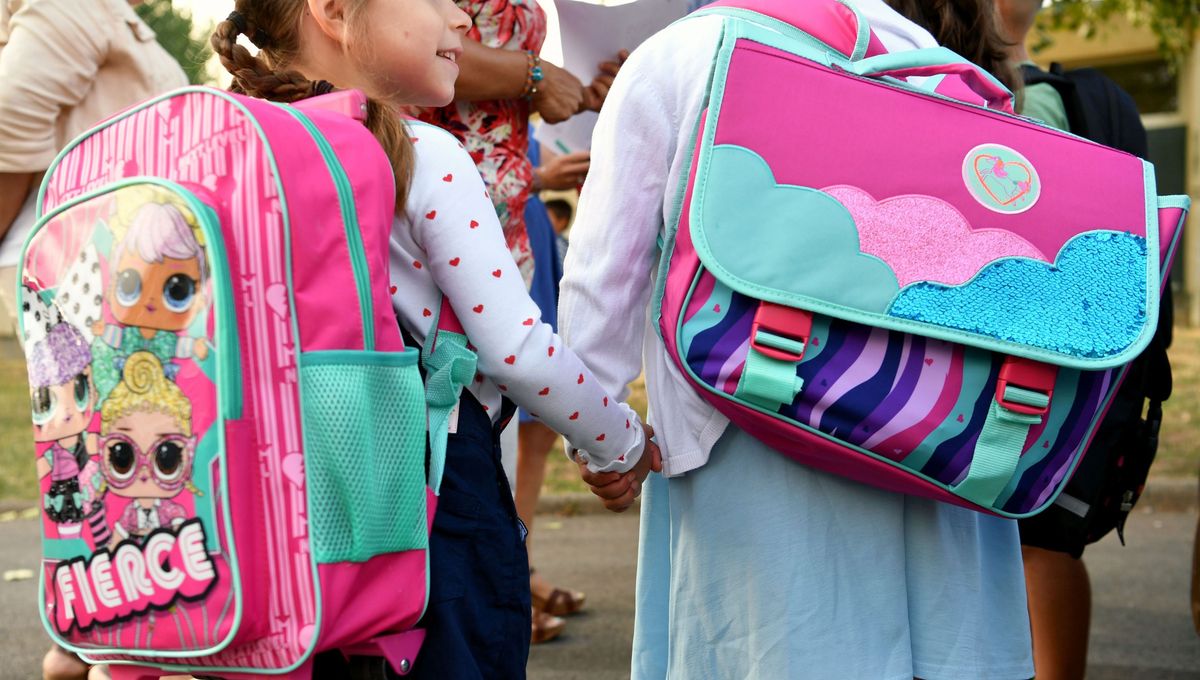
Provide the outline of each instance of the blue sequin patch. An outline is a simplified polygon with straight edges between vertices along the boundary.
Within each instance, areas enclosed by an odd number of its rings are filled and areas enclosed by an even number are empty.
[[[915,283],[902,290],[890,305],[889,315],[956,329],[1077,357],[1100,358],[1118,354],[1137,341],[1146,320],[1146,287],[1147,243],[1143,237],[1111,230],[1082,233],[1063,246],[1054,265],[1026,258],[1009,258],[990,263],[971,281],[954,287],[928,282]]]

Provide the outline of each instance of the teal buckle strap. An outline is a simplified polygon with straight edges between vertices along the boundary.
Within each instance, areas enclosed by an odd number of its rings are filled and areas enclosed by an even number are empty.
[[[802,360],[812,327],[812,313],[768,302],[760,302],[751,330],[751,340],[744,368],[734,396],[774,412],[792,403],[803,388],[803,381],[797,374],[797,367]]]
[[[783,406],[791,404],[803,388],[803,380],[797,374],[798,360],[782,360],[768,355],[756,348],[755,344],[772,346],[785,345],[791,348],[799,346],[799,355],[803,353],[804,344],[759,330],[756,334],[747,354],[746,362],[735,392],[735,396],[763,407],[770,411],[777,411]]]
[[[429,485],[435,494],[439,494],[445,462],[450,415],[458,403],[462,388],[472,380],[476,369],[477,355],[467,347],[467,339],[465,335],[440,328],[439,323],[444,305],[439,305],[439,310],[435,317],[421,353],[421,361],[426,373],[425,390],[429,427],[430,458],[429,469]]]
[[[1044,415],[1048,412],[1057,373],[1057,367],[1007,356],[997,384],[997,394],[992,403],[977,441],[970,466],[964,479],[950,489],[957,495],[985,508],[990,508],[1000,494],[1009,484],[1018,464],[1031,428],[1041,423]]]

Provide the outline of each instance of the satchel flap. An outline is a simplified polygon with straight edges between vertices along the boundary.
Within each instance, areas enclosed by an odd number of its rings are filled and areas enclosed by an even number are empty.
[[[1067,367],[1100,370],[1130,361],[1149,343],[1157,319],[1160,282],[1158,209],[1152,166],[1136,158],[1029,121],[918,91],[906,84],[867,79],[821,65],[775,46],[739,37],[717,65],[695,171],[688,222],[699,259],[720,281],[747,295],[864,324],[951,341]]]

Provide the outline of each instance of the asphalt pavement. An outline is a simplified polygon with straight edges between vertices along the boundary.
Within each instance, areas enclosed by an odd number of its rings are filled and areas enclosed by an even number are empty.
[[[1195,509],[1164,511],[1139,507],[1130,521],[1126,534],[1129,546],[1122,548],[1113,536],[1090,548],[1086,556],[1095,594],[1088,680],[1200,680],[1200,642],[1192,628],[1189,601],[1192,545],[1196,523]],[[590,514],[568,517],[544,515],[537,518],[533,558],[539,569],[551,580],[587,591],[587,611],[571,618],[562,639],[532,649],[529,665],[529,680],[616,680],[628,677],[633,615],[633,588],[636,563],[637,516],[633,512],[624,515]],[[36,614],[37,580],[0,581],[0,680],[36,679],[47,643]],[[37,524],[33,519],[0,520],[0,572],[35,568],[38,552]]]

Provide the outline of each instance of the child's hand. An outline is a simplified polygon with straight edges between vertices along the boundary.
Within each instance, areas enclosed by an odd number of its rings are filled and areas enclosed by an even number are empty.
[[[563,155],[557,155],[549,159],[542,165],[534,169],[535,185],[535,190],[547,189],[552,190],[562,190],[574,188],[582,183],[590,166],[590,152],[582,151]]]
[[[196,358],[202,361],[206,359],[208,354],[208,349],[206,341],[204,338],[197,338],[194,343],[193,352]]]
[[[654,432],[650,426],[643,424],[645,440],[642,456],[632,469],[624,473],[609,472],[595,473],[589,470],[584,462],[577,462],[583,481],[588,484],[593,494],[600,498],[606,509],[615,512],[622,512],[628,509],[640,494],[643,482],[651,471],[658,472],[662,471],[661,453],[657,445],[652,440]]]

